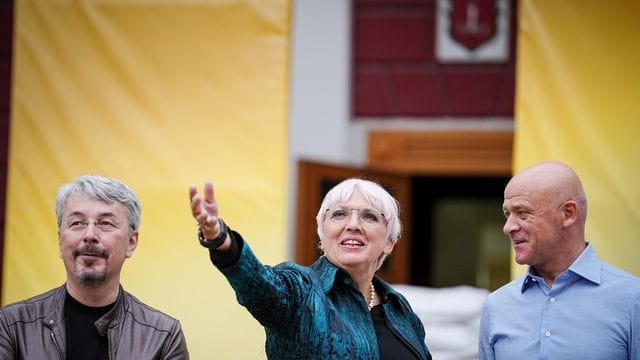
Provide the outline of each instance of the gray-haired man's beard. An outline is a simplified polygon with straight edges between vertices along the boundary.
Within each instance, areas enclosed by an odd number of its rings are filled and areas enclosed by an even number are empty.
[[[75,269],[75,278],[84,286],[92,288],[92,287],[96,287],[105,283],[107,276],[107,271],[106,268],[101,270],[89,269],[79,270],[81,269]],[[108,254],[102,249],[93,244],[87,244],[73,253],[75,259],[82,254],[90,254],[102,257],[108,262]],[[88,266],[90,264],[84,264]]]
[[[87,271],[77,270],[75,274],[76,279],[80,282],[83,286],[91,288],[97,287],[100,285],[104,284],[107,276],[106,269],[98,272],[96,271]]]

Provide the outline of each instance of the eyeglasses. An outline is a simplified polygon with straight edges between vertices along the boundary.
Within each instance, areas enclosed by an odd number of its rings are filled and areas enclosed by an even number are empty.
[[[87,229],[90,223],[92,223],[99,231],[104,233],[111,232],[117,230],[122,222],[114,219],[105,218],[101,219],[95,220],[91,222],[83,219],[72,219],[63,221],[63,225],[65,229],[78,233],[83,232]]]
[[[352,208],[345,206],[339,206],[334,208],[328,209],[326,211],[330,220],[334,223],[340,225],[347,223],[353,211],[358,211],[358,218],[361,224],[365,226],[374,226],[381,223],[386,222],[383,214],[374,209],[368,208]]]

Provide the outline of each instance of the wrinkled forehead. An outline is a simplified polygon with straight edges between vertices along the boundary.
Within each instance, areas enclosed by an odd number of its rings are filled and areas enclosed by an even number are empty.
[[[113,202],[109,203],[101,199],[80,193],[77,193],[70,196],[65,203],[63,209],[63,217],[66,217],[74,215],[93,216],[104,216],[109,215],[120,216],[124,216],[126,213],[124,205],[118,202]]]

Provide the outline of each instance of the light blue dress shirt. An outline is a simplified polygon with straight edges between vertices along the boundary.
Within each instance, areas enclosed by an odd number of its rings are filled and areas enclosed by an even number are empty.
[[[640,278],[600,261],[590,244],[568,269],[557,277],[551,287],[530,268],[527,274],[493,292],[487,299],[484,305],[480,326],[479,359],[550,359],[569,360],[573,359],[640,360]]]

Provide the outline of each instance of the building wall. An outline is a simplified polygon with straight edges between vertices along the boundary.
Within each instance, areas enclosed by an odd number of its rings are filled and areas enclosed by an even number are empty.
[[[5,216],[6,191],[8,151],[10,102],[11,84],[11,70],[12,48],[13,24],[13,0],[0,2],[0,269],[2,269],[3,247]],[[0,279],[0,292],[2,288],[1,279]]]
[[[515,48],[515,1],[511,1],[511,23],[510,60],[503,64],[467,65],[439,65],[434,58],[436,0],[355,0],[351,2],[340,0],[297,0],[293,3],[292,30],[290,106],[288,218],[290,254],[292,254],[295,218],[295,197],[297,186],[297,162],[301,159],[312,160],[344,165],[366,166],[367,132],[377,129],[389,129],[427,131],[460,130],[480,131],[513,129],[513,103]]]
[[[515,55],[515,4],[509,6],[509,56],[506,62],[484,63],[440,63],[436,57],[436,20],[438,9],[436,0],[375,1],[371,0],[356,0],[354,4],[353,25],[353,67],[354,71],[353,114],[357,116],[395,117],[399,116],[416,117],[478,117],[477,121],[483,121],[482,117],[504,116],[511,117],[513,113],[515,79],[514,75]]]

